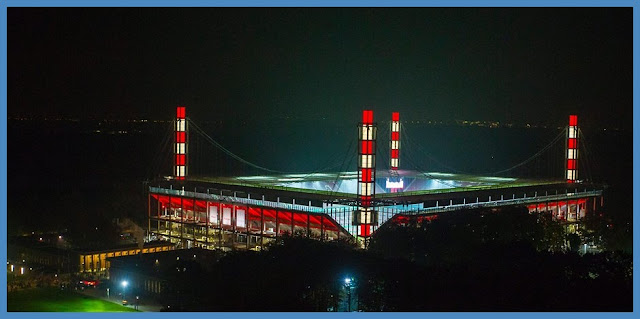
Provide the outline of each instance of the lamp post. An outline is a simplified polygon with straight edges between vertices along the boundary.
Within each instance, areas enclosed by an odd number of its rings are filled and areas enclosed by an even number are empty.
[[[126,293],[126,288],[128,285],[128,281],[124,280],[121,282],[122,290],[122,297],[124,302],[126,299],[125,295],[126,297],[125,291]]]
[[[348,277],[344,279],[345,283],[345,289],[347,290],[348,300],[348,312],[351,312],[351,290],[353,279],[349,277]]]

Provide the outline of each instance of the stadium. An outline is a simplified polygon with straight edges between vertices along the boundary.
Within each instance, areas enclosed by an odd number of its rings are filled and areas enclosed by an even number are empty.
[[[570,115],[566,133],[565,158],[565,173],[562,179],[531,179],[416,171],[399,169],[401,123],[397,111],[391,114],[389,139],[389,169],[376,169],[377,126],[373,119],[373,111],[364,110],[362,120],[358,124],[357,170],[328,173],[284,174],[221,177],[189,175],[189,123],[184,106],[179,106],[174,124],[173,175],[150,182],[148,189],[148,240],[167,240],[182,248],[199,248],[228,250],[243,249],[259,250],[282,236],[302,236],[325,241],[342,240],[354,240],[364,248],[377,229],[391,223],[406,225],[436,218],[440,214],[457,210],[489,207],[524,206],[531,212],[549,211],[554,218],[574,224],[602,206],[603,186],[578,180],[578,147],[579,133],[576,115]]]

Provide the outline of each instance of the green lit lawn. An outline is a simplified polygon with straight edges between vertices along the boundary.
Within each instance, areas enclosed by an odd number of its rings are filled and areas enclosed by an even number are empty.
[[[52,288],[40,288],[8,293],[7,300],[7,311],[38,312],[130,312],[136,310],[73,292],[60,290]]]

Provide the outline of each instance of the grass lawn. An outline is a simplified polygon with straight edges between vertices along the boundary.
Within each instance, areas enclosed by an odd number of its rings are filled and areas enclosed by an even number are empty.
[[[13,311],[30,312],[131,312],[136,310],[116,304],[69,291],[64,291],[53,288],[37,288],[15,292],[11,292],[7,294],[7,310],[11,312]]]

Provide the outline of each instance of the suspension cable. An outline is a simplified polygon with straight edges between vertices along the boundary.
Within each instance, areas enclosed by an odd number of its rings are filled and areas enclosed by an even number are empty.
[[[290,174],[294,173],[305,174],[312,175],[310,174],[321,172],[337,167],[337,164],[335,164],[318,169],[306,172],[298,172],[282,171],[271,169],[255,164],[244,159],[229,150],[217,142],[189,118],[186,118],[189,120],[189,124],[195,128],[196,132],[200,134],[204,139],[223,152],[234,159],[251,167],[264,171],[272,173],[283,174]],[[338,154],[336,151],[336,155]]]
[[[506,169],[501,170],[492,172],[475,173],[475,175],[496,175],[504,173],[510,171],[526,164],[533,160],[539,156],[554,145],[562,137],[566,134],[566,129],[564,129],[549,143],[537,152],[530,157],[519,163]],[[471,173],[458,170],[442,163],[436,159],[428,153],[424,149],[421,145],[417,144],[417,149],[419,150],[430,159],[434,161],[437,164],[456,173],[463,174],[469,174]],[[408,138],[404,139],[409,142],[414,146],[416,145],[408,136],[405,131],[403,135]]]
[[[163,163],[167,162],[166,151],[169,146],[173,130],[173,125],[171,121],[166,129],[164,137],[160,144],[159,152],[156,153],[152,161],[147,170],[146,174],[147,178],[153,178],[158,172],[161,168]]]
[[[509,168],[502,170],[494,172],[482,173],[479,175],[496,175],[513,170],[514,169],[526,164],[539,156],[548,149],[555,145],[556,142],[562,137],[566,134],[566,129],[565,129],[559,133],[551,142],[541,149],[536,153],[527,159]]]
[[[583,133],[582,129],[578,128],[578,133],[580,137],[581,140],[580,147],[582,147],[584,152],[584,157],[585,159],[583,163],[586,164],[585,166],[587,174],[587,180],[593,180],[591,162],[591,156],[588,150],[586,137],[584,135],[584,131]]]

